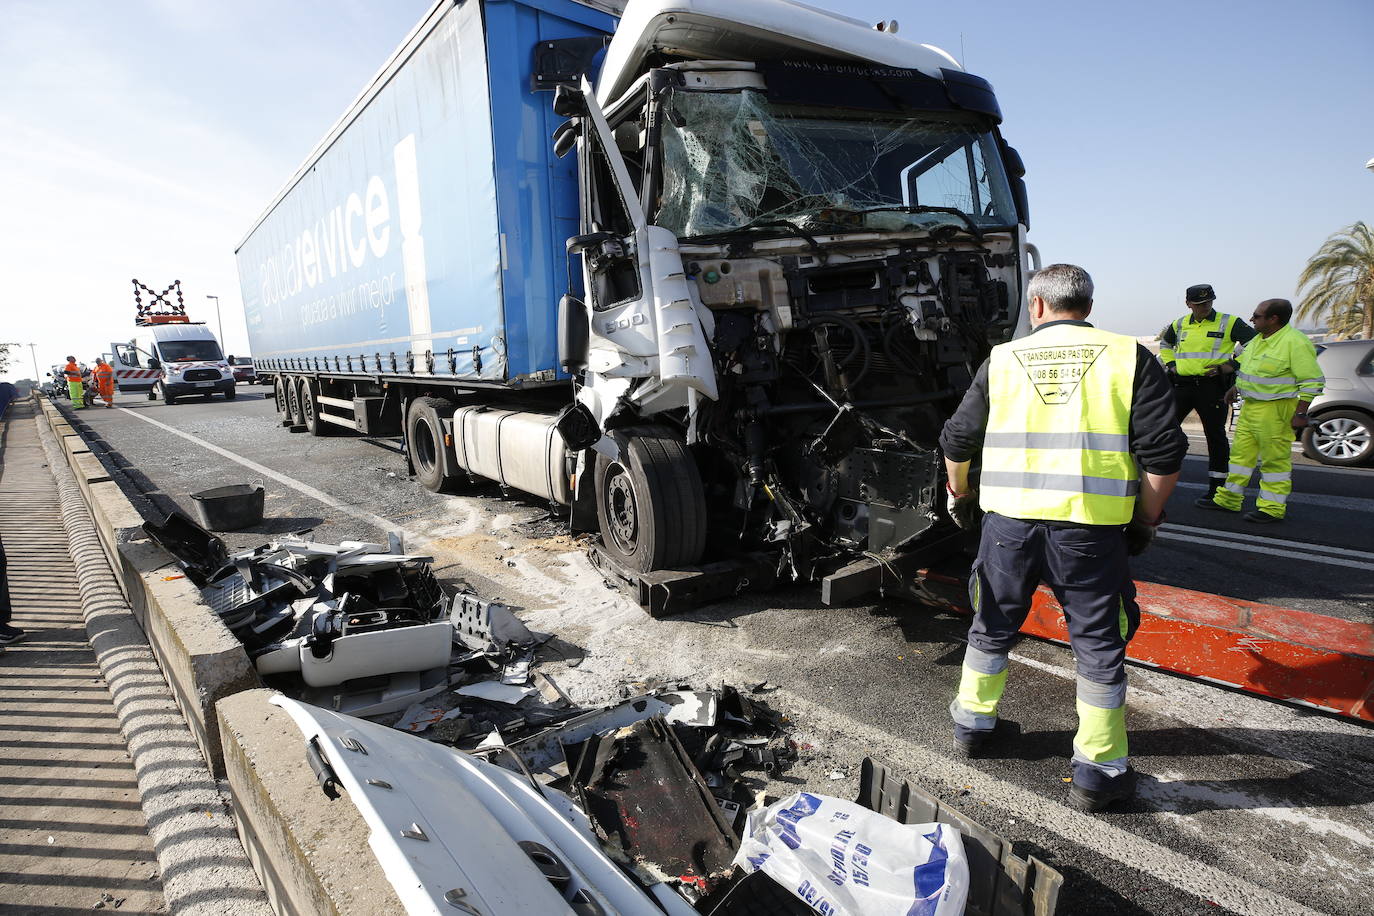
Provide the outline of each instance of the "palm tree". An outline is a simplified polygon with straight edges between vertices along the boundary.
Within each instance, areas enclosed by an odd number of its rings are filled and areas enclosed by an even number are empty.
[[[1299,279],[1299,292],[1303,295],[1298,307],[1299,318],[1318,321],[1325,317],[1330,333],[1339,338],[1360,335],[1365,339],[1374,339],[1374,230],[1361,221],[1329,237],[1309,260]]]

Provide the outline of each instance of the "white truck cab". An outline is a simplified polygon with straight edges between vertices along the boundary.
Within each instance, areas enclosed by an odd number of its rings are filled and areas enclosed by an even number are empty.
[[[236,395],[234,372],[225,359],[220,343],[205,324],[188,322],[183,316],[159,315],[140,323],[139,329],[149,336],[111,344],[116,381],[120,389],[126,392],[146,392],[150,401],[160,397],[167,405],[182,397],[199,394],[208,397],[219,392],[231,401]]]

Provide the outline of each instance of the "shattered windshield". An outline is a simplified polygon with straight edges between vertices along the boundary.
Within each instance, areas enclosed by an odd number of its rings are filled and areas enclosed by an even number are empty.
[[[1010,192],[993,137],[981,124],[931,112],[913,117],[877,116],[868,111],[845,118],[834,108],[806,108],[771,104],[764,93],[752,89],[726,93],[675,92],[667,96],[663,135],[663,180],[656,223],[684,238],[726,232],[753,224],[785,220],[801,225],[833,221],[836,214],[862,214],[861,223],[866,228],[930,227],[945,224],[1003,227],[1017,223]]]

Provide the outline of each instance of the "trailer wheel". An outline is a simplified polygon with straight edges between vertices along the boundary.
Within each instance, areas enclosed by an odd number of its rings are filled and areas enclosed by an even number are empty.
[[[682,440],[665,428],[648,426],[622,429],[617,436],[622,442],[622,460],[617,461],[598,453],[595,476],[597,511],[604,549],[619,563],[636,573],[694,565],[700,560],[705,547],[706,517],[704,490],[696,464]]]
[[[301,405],[301,395],[303,379],[289,377],[286,381],[289,426],[293,429],[299,429],[304,427],[304,420]]]
[[[444,446],[443,420],[450,418],[454,411],[454,405],[442,399],[430,397],[420,397],[412,400],[407,415],[405,427],[405,437],[406,447],[417,478],[428,489],[435,492],[446,492],[456,487],[458,478],[444,474],[442,450]]]
[[[283,426],[290,426],[290,408],[287,388],[288,382],[284,376],[278,376],[273,383],[273,396],[276,409]]]
[[[307,379],[302,379],[300,387],[300,408],[305,427],[309,434],[316,437],[321,437],[327,435],[330,424],[319,419],[320,406],[318,399],[318,383]]]

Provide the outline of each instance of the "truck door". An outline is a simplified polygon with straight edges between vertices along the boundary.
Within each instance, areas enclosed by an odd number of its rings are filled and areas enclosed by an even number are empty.
[[[586,385],[582,399],[603,426],[621,397],[628,397],[645,415],[690,404],[695,393],[716,397],[714,368],[706,343],[710,313],[694,304],[685,276],[675,234],[660,227],[649,225],[630,172],[587,80],[582,80],[582,99],[586,106],[578,149],[583,234],[568,241],[569,254],[581,254],[590,323]]]
[[[112,362],[117,386],[123,391],[145,391],[151,388],[161,374],[159,370],[150,367],[147,353],[138,349],[134,341],[125,343],[111,342]]]

